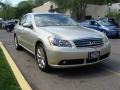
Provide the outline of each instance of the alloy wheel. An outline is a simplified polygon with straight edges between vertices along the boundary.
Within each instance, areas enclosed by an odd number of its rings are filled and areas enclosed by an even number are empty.
[[[44,69],[46,66],[45,54],[43,48],[42,47],[38,47],[37,50],[37,60],[38,64],[41,69]]]

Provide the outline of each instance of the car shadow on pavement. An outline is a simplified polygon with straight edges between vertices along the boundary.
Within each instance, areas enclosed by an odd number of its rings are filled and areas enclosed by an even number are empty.
[[[75,78],[80,78],[85,77],[83,78],[87,77],[85,78],[89,77],[88,78],[92,77],[90,78],[100,77],[104,75],[104,76],[109,74],[107,73],[109,72],[105,72],[107,71],[102,68],[102,66],[103,68],[105,64],[99,63],[99,64],[87,66],[75,68],[60,69],[54,69],[48,74],[58,75],[59,77],[68,78],[72,78],[70,79]]]

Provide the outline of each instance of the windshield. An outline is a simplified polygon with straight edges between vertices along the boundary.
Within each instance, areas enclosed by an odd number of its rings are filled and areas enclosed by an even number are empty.
[[[76,26],[77,24],[74,20],[67,16],[62,15],[58,14],[38,14],[34,16],[36,25],[39,27],[48,26]]]
[[[113,24],[107,21],[99,21],[100,24],[104,26],[113,26]]]

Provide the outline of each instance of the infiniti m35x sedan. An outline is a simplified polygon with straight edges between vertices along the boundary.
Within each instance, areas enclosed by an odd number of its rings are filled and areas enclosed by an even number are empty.
[[[74,20],[67,16],[61,15],[63,14],[53,13],[31,13],[24,15],[19,22],[15,27],[14,34],[14,40],[15,46],[17,50],[21,49],[21,47],[25,49],[34,55],[39,67],[42,71],[47,71],[51,68],[64,68],[80,66],[84,66],[98,63],[106,59],[110,54],[111,47],[110,42],[106,36],[106,35],[98,31],[90,30],[86,28],[82,27],[79,26]]]

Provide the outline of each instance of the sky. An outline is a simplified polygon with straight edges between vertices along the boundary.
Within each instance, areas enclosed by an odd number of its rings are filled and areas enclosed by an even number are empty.
[[[12,5],[15,6],[20,2],[25,0],[10,0]]]
[[[27,1],[25,0],[8,0],[6,1],[10,1],[10,3],[12,6],[16,6],[19,2],[23,1]],[[5,2],[6,0],[2,0],[2,2]]]

